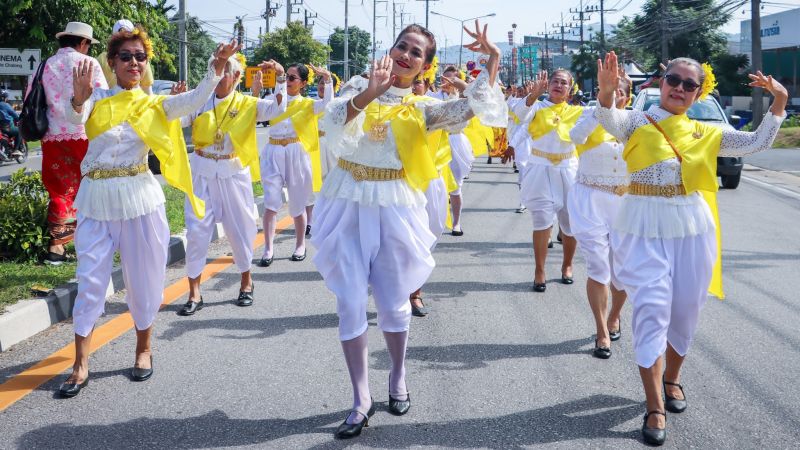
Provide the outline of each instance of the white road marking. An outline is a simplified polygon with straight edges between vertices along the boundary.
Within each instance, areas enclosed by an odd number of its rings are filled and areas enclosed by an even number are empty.
[[[784,188],[777,186],[746,176],[742,175],[742,178],[748,181],[770,190],[786,195],[796,199],[800,200],[800,193]]]

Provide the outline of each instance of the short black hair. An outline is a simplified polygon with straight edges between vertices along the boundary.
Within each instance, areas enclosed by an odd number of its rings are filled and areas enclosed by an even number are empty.
[[[300,63],[293,63],[286,69],[287,73],[289,69],[294,68],[296,69],[301,80],[305,82],[308,82],[309,75],[309,71],[308,67],[304,64]]]
[[[82,44],[83,42],[89,40],[83,37],[71,35],[63,35],[58,38],[60,48],[65,48],[67,47],[76,48]]]

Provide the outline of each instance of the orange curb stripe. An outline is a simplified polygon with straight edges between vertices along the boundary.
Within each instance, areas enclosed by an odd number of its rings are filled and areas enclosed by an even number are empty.
[[[0,385],[0,413],[26,396],[41,385],[55,377],[72,366],[75,356],[74,341],[29,368]],[[132,329],[134,325],[132,317],[129,312],[125,312],[94,329],[90,354]],[[170,304],[187,293],[189,289],[187,278],[182,279],[165,288],[162,308]],[[232,257],[221,257],[207,264],[202,274],[203,279],[207,281],[233,264]],[[294,220],[290,217],[285,217],[277,223],[276,231],[280,231],[288,227]],[[259,232],[254,241],[254,249],[264,245],[264,234]]]

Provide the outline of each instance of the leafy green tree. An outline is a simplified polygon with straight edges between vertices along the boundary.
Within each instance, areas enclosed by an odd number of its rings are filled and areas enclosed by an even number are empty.
[[[161,35],[168,27],[167,17],[158,7],[145,0],[129,0],[123,1],[100,0],[0,0],[0,8],[4,13],[3,25],[0,29],[0,46],[15,48],[41,48],[43,57],[54,53],[59,49],[55,34],[63,30],[67,22],[76,20],[93,26],[95,38],[102,42],[91,50],[94,56],[104,51],[104,44],[111,33],[113,25],[117,20],[125,18],[143,26],[151,37],[154,49],[154,65],[165,64],[172,68],[175,56],[167,51],[167,47]]]
[[[252,62],[260,62],[264,60],[273,59],[285,66],[294,63],[308,63],[316,65],[324,65],[330,50],[328,46],[315,40],[310,30],[304,27],[302,22],[292,22],[286,27],[262,36],[262,46],[255,50]]]
[[[372,43],[370,33],[352,25],[349,29],[348,49],[350,72],[351,76],[357,74],[368,65],[371,55]],[[337,26],[329,37],[328,44],[331,49],[331,61],[337,61],[329,66],[331,71],[336,73],[342,79],[344,75],[344,29]]]
[[[196,86],[206,74],[209,59],[216,47],[216,43],[202,27],[196,17],[187,15],[186,25],[188,54],[188,80],[190,86]],[[177,22],[170,22],[169,27],[162,35],[167,47],[168,53],[178,56],[179,52],[178,26]],[[154,74],[157,79],[178,80],[178,71],[176,66],[157,65]]]
[[[750,81],[745,71],[750,65],[747,55],[734,55],[726,53],[720,53],[713,56],[710,63],[714,69],[714,71],[718,84],[717,89],[722,95],[739,96],[750,96],[752,90],[747,85]]]
[[[595,36],[595,39],[586,42],[582,45],[577,53],[573,56],[572,61],[571,69],[576,81],[583,90],[585,81],[590,81],[593,87],[596,83],[593,81],[597,79],[597,64],[596,62],[599,57],[599,36]]]

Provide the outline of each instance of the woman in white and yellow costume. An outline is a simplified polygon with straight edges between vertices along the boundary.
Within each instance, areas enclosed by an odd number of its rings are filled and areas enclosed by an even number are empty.
[[[108,84],[109,88],[114,88],[117,84],[116,76],[109,65],[108,61],[107,52],[102,52],[98,57],[98,61]],[[139,85],[142,90],[149,95],[153,94],[152,89],[154,82],[154,78],[150,61],[147,62]],[[123,30],[131,32],[135,29],[134,25],[130,20],[122,19],[116,22],[112,29],[112,35],[117,33]]]
[[[567,207],[567,197],[574,183],[578,165],[574,144],[568,133],[575,125],[582,112],[582,108],[568,104],[573,84],[573,78],[570,72],[564,69],[556,69],[549,78],[546,72],[542,72],[537,76],[525,101],[518,101],[514,113],[522,120],[511,140],[507,154],[513,156],[524,169],[520,171],[521,187],[521,203],[530,211],[533,222],[533,246],[535,261],[533,291],[544,292],[546,288],[545,265],[552,228],[557,217],[562,236],[563,256],[560,281],[564,284],[573,284],[572,264],[577,243],[572,235]],[[547,92],[547,100],[537,101],[538,97]]]
[[[709,292],[722,298],[719,227],[716,211],[716,157],[721,156],[738,157],[770,149],[784,117],[788,95],[786,89],[771,77],[758,73],[751,76],[750,86],[764,88],[774,96],[772,107],[755,133],[725,129],[689,119],[685,113],[697,101],[713,91],[714,79],[709,67],[689,58],[678,58],[669,62],[660,84],[660,105],[652,105],[648,111],[630,111],[613,108],[614,94],[619,83],[617,56],[611,51],[603,61],[598,60],[599,96],[595,116],[607,131],[625,143],[623,155],[628,167],[630,184],[614,226],[615,269],[617,277],[624,285],[633,305],[632,329],[635,354],[647,401],[647,412],[641,429],[646,443],[661,445],[666,437],[666,410],[677,413],[686,409],[687,403],[680,381],[680,371],[696,330],[700,313]]]
[[[340,438],[357,437],[375,410],[368,383],[367,308],[370,287],[374,297],[379,327],[383,332],[391,362],[389,381],[389,413],[404,415],[411,405],[405,380],[405,356],[411,312],[409,294],[424,284],[435,266],[430,249],[436,238],[430,231],[424,191],[439,175],[427,142],[428,132],[466,121],[476,114],[490,126],[504,126],[507,114],[502,94],[494,83],[501,51],[487,39],[486,30],[469,32],[477,41],[468,47],[491,56],[488,70],[465,92],[467,98],[442,102],[426,102],[411,93],[412,81],[432,62],[436,49],[435,38],[430,31],[418,25],[411,25],[402,31],[387,56],[375,62],[368,80],[358,77],[345,84],[339,97],[328,106],[324,121],[328,138],[339,157],[338,166],[328,174],[317,200],[312,241],[317,250],[314,261],[327,286],[336,296],[340,339],[354,392],[353,409],[335,433]]]
[[[225,234],[232,249],[233,259],[241,275],[239,294],[235,304],[239,306],[251,306],[254,300],[254,286],[251,275],[251,264],[253,256],[253,242],[257,233],[257,214],[251,180],[261,178],[255,129],[256,123],[269,120],[286,111],[286,83],[277,83],[274,94],[262,99],[257,96],[246,96],[236,91],[244,73],[246,62],[243,54],[236,54],[227,61],[223,77],[212,95],[201,108],[182,118],[182,127],[192,127],[192,139],[195,149],[190,159],[195,195],[206,203],[205,217],[197,217],[187,198],[185,214],[187,232],[186,267],[190,290],[188,300],[178,314],[192,315],[204,306],[200,288],[202,271],[205,267],[209,245],[217,223],[222,223]],[[262,70],[273,70],[279,78],[284,76],[284,68],[274,61],[261,63]],[[254,78],[254,92],[260,91],[262,72],[258,71]]]
[[[592,355],[603,360],[611,356],[611,342],[621,338],[620,315],[626,299],[624,288],[612,271],[613,251],[611,244],[613,224],[621,205],[622,196],[627,190],[627,169],[622,156],[623,145],[600,126],[594,115],[595,107],[586,107],[574,128],[570,132],[570,138],[575,143],[579,161],[575,184],[569,194],[567,202],[571,231],[574,235],[586,263],[588,276],[586,289],[588,300],[596,323],[596,339]],[[632,82],[628,77],[623,77],[616,92],[615,107],[622,110],[626,107],[631,97]],[[609,288],[611,292],[612,302],[610,312],[608,308]]]
[[[88,358],[92,333],[96,321],[102,315],[115,252],[120,252],[127,302],[136,330],[137,341],[135,363],[131,376],[135,381],[147,380],[153,374],[150,344],[153,323],[162,301],[169,240],[170,236],[164,207],[165,199],[161,186],[146,166],[149,149],[161,160],[163,178],[187,194],[196,213],[204,215],[204,203],[193,195],[191,171],[179,119],[201,107],[207,100],[221,78],[226,61],[240,48],[235,41],[218,47],[206,75],[194,91],[174,96],[148,96],[138,86],[146,64],[152,55],[152,48],[145,32],[138,27],[132,31],[121,31],[111,36],[108,45],[109,60],[119,83],[114,89],[92,89],[90,64],[82,64],[74,69],[74,97],[63,100],[68,119],[76,124],[85,123],[90,146],[81,166],[82,180],[75,204],[78,214],[75,244],[78,260],[78,292],[73,311],[76,357],[72,374],[61,387],[61,394],[68,397],[76,395],[89,379]]]
[[[286,111],[270,121],[269,141],[261,150],[260,159],[265,211],[263,221],[265,236],[265,248],[259,266],[266,267],[272,264],[274,257],[273,245],[277,221],[277,212],[283,204],[282,188],[287,187],[289,215],[294,219],[296,240],[295,249],[291,257],[291,261],[303,261],[306,256],[305,236],[308,224],[307,207],[313,204],[313,193],[320,189],[322,181],[318,118],[334,95],[326,95],[316,101],[301,94],[314,75],[321,77],[320,90],[330,89],[330,73],[323,68],[296,63],[286,68],[286,76],[277,78],[279,83],[286,83],[288,97]]]

